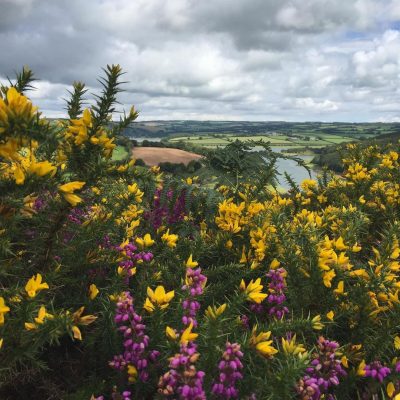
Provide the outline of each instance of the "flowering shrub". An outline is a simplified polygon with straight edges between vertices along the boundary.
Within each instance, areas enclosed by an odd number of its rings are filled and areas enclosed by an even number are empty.
[[[134,108],[113,127],[109,124],[120,89],[120,66],[107,66],[102,91],[91,108],[82,109],[85,85],[75,82],[68,105],[68,121],[47,122],[26,96],[32,82],[32,73],[25,68],[11,85],[0,89],[0,399],[8,399],[264,399],[400,399],[400,276],[400,165],[398,143],[384,148],[348,145],[343,176],[325,174],[317,181],[307,180],[283,195],[266,186],[255,186],[254,179],[237,179],[211,190],[195,178],[183,181],[160,174],[157,168],[148,169],[112,159],[115,136],[138,116]]]

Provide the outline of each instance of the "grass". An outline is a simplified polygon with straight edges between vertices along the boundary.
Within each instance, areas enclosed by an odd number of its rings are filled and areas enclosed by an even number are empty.
[[[120,161],[125,159],[129,156],[128,152],[124,146],[118,145],[117,145],[113,152],[112,159],[112,160],[116,161]]]

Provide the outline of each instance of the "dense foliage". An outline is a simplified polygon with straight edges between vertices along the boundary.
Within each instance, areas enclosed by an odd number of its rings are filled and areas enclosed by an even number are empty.
[[[212,190],[195,177],[182,180],[160,174],[159,168],[136,167],[134,162],[112,161],[115,136],[138,117],[134,108],[110,129],[109,122],[117,100],[121,71],[118,65],[104,69],[103,89],[91,108],[82,110],[85,85],[75,82],[68,105],[69,120],[55,124],[48,123],[25,96],[32,83],[32,74],[26,68],[9,87],[1,87],[0,116],[0,399],[231,399],[400,399],[400,306],[399,293],[400,248],[400,192],[399,145],[383,151],[375,145],[363,149],[349,144],[343,176],[325,174],[319,181],[307,180],[283,195],[272,189],[274,158],[264,175],[235,152],[208,158],[211,166],[226,171],[225,183]]]

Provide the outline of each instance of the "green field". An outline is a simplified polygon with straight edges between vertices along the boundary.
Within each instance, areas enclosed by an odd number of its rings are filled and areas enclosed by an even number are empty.
[[[237,140],[242,141],[254,140],[255,141],[263,140],[270,143],[273,146],[296,146],[319,147],[357,140],[349,137],[323,133],[317,134],[311,132],[309,133],[305,132],[298,136],[294,134],[290,136],[281,134],[269,135],[266,134],[262,135],[229,135],[231,134],[221,135],[186,136],[174,137],[169,139],[169,143],[174,143],[183,142],[187,144],[204,147],[210,147],[225,146],[231,141]]]

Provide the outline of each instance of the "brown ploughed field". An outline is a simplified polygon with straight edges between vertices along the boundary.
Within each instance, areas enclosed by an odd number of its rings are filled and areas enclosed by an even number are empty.
[[[179,149],[169,148],[143,147],[137,147],[132,150],[133,157],[137,159],[141,158],[147,165],[152,166],[157,165],[162,162],[181,163],[187,165],[190,161],[199,159],[202,157],[200,155],[182,150]]]

